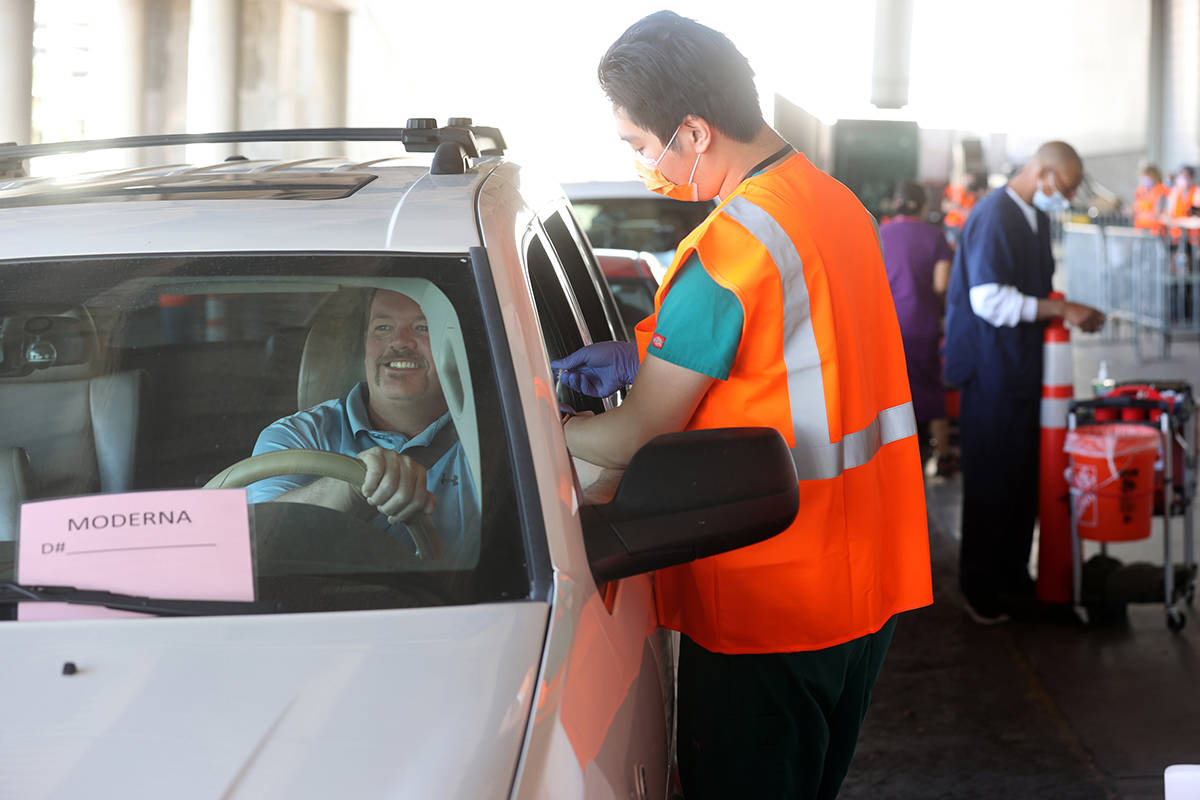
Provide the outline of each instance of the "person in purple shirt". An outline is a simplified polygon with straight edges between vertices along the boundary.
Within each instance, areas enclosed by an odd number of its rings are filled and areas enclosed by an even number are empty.
[[[918,423],[928,425],[935,445],[938,475],[949,476],[957,470],[956,460],[949,447],[949,433],[939,347],[943,303],[949,279],[953,253],[941,229],[922,220],[927,196],[920,183],[903,182],[895,195],[896,215],[880,228],[880,241],[885,265],[902,334],[912,397]]]

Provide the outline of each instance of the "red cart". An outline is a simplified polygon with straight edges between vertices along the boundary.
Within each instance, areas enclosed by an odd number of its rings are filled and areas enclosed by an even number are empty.
[[[1104,397],[1070,402],[1068,418],[1068,451],[1074,450],[1070,475],[1073,584],[1075,605],[1084,607],[1092,620],[1096,606],[1084,602],[1082,540],[1100,541],[1102,556],[1107,557],[1108,543],[1148,538],[1153,515],[1162,518],[1163,558],[1162,594],[1168,628],[1179,632],[1187,621],[1178,599],[1183,596],[1190,606],[1194,600],[1196,571],[1193,508],[1196,491],[1197,440],[1194,398],[1190,385],[1174,380],[1120,384]],[[1183,571],[1177,574],[1171,546],[1170,523],[1178,515],[1184,519]]]

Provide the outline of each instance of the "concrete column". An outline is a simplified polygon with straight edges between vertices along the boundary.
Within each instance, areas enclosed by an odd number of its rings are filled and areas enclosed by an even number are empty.
[[[145,94],[146,28],[146,13],[145,0],[95,0],[97,8],[92,39],[93,65],[90,78],[100,90],[93,93],[92,104],[88,117],[88,138],[103,138],[140,135],[143,131],[143,114]],[[111,151],[112,158],[123,166],[139,165],[140,150]]]
[[[1162,115],[1160,120],[1163,152],[1162,157],[1164,174],[1175,170],[1183,163],[1195,164],[1200,158],[1200,0],[1172,0],[1164,5],[1165,33]]]
[[[31,135],[33,39],[34,19],[34,0],[0,0],[0,142],[14,141],[20,144],[29,144]]]
[[[332,10],[319,10],[316,14],[313,39],[313,68],[311,94],[312,104],[309,121],[314,127],[341,127],[346,125],[348,81],[348,14]],[[317,150],[328,155],[345,155],[344,143],[326,143]]]
[[[187,132],[194,133],[237,130],[238,126],[238,89],[241,0],[191,0],[190,24],[188,42],[187,111]],[[188,147],[188,158],[196,163],[214,163],[237,151],[234,145],[197,145]]]
[[[1166,26],[1166,5],[1169,0],[1150,0],[1149,60],[1147,92],[1146,152],[1148,161],[1157,165],[1163,170],[1164,144],[1164,102],[1167,47]]]
[[[871,103],[878,108],[891,109],[902,108],[908,104],[913,10],[912,0],[877,0],[875,12],[873,69],[872,74]]]

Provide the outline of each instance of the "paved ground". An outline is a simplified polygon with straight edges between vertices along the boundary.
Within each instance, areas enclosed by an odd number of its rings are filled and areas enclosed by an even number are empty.
[[[840,797],[949,799],[1032,798],[1143,800],[1163,797],[1162,769],[1173,763],[1200,763],[1200,618],[1193,618],[1179,635],[1165,629],[1163,605],[1130,606],[1126,624],[1092,629],[1072,620],[979,627],[965,616],[957,586],[960,485],[955,481],[927,485],[935,586],[934,606],[902,616],[860,742],[858,754]],[[1200,349],[1195,341],[1173,343],[1171,360],[1137,366],[1131,346],[1091,337],[1075,344],[1077,396],[1084,396],[1099,359],[1107,359],[1112,377],[1184,378],[1200,388]],[[1158,521],[1151,540],[1111,551],[1122,560],[1163,561]]]

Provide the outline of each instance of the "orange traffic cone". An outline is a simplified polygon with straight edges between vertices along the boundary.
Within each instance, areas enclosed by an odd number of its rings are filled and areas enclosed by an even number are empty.
[[[1074,394],[1073,364],[1069,332],[1061,319],[1054,319],[1044,332],[1044,354],[1040,446],[1038,575],[1036,591],[1038,600],[1047,603],[1068,603],[1072,601],[1072,566],[1069,493],[1065,472],[1069,464],[1064,448],[1067,431],[1068,406]],[[1063,299],[1063,294],[1055,292],[1049,296],[1053,299]]]

